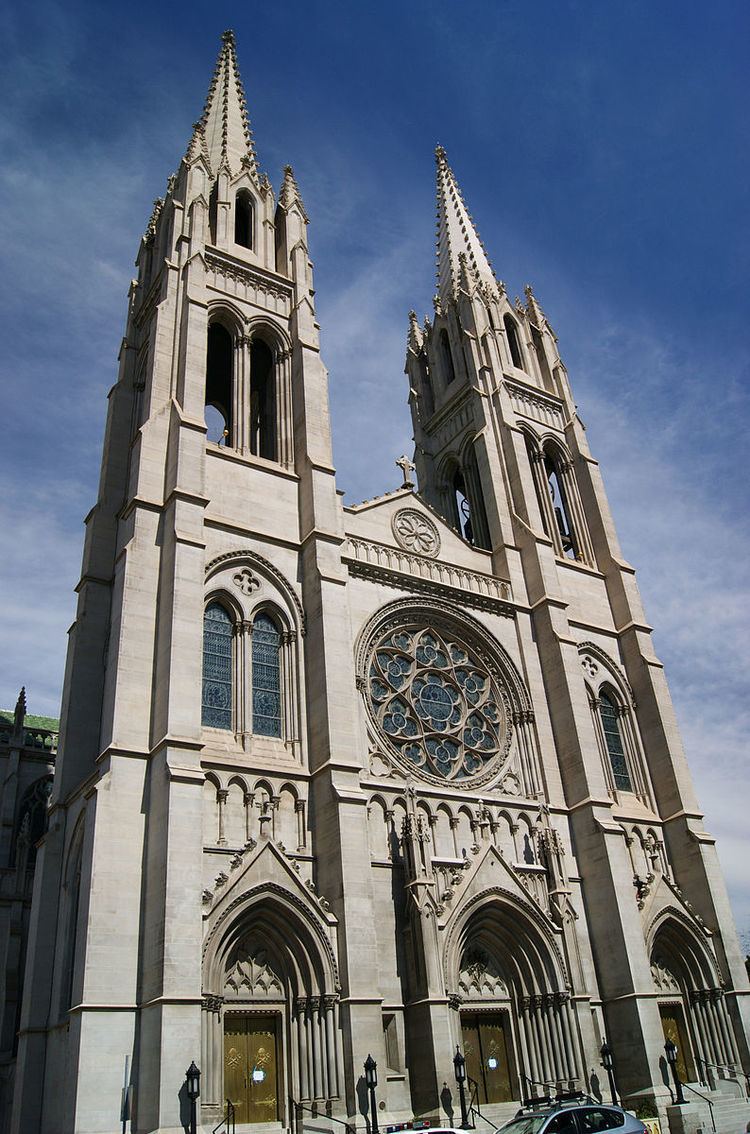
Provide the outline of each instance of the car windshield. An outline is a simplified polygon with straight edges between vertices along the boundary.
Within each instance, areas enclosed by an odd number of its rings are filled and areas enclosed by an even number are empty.
[[[503,1134],[537,1134],[543,1124],[549,1116],[546,1114],[530,1114],[512,1120],[498,1129]]]

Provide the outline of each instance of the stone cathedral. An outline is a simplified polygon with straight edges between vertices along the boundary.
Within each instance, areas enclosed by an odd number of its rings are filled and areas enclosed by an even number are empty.
[[[362,1063],[376,1059],[378,1121],[460,1122],[453,1056],[464,1053],[473,1103],[489,1122],[500,1123],[527,1097],[577,1089],[609,1098],[599,1049],[611,1045],[618,1094],[632,1107],[650,1099],[675,1132],[695,1128],[705,1103],[674,1107],[665,1077],[664,1038],[677,1042],[680,1078],[712,1102],[719,1129],[737,1130],[749,1067],[749,988],[712,839],[705,829],[631,567],[622,557],[596,459],[590,453],[552,327],[531,288],[513,302],[493,272],[444,150],[437,149],[438,288],[430,318],[409,314],[406,365],[415,446],[401,489],[346,507],[333,470],[326,370],[320,355],[305,205],[290,166],[277,195],[258,165],[231,33],[225,33],[202,116],[141,242],[106,428],[98,499],[88,516],[76,618],[71,630],[48,831],[38,851],[11,1127],[15,1134],[168,1134],[185,1129],[185,1070],[194,1060],[201,1071],[199,1122],[212,1131],[232,1100],[239,1129],[344,1131],[343,1122],[371,1129]]]

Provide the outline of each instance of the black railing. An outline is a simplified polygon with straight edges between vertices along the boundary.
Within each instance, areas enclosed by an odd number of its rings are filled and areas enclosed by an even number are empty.
[[[225,1114],[219,1123],[214,1129],[212,1134],[216,1134],[223,1129],[227,1133],[236,1134],[236,1114],[235,1107],[231,1100],[227,1098]]]
[[[334,1117],[331,1113],[331,1104],[328,1100],[322,1108],[314,1101],[309,1106],[290,1097],[290,1104],[294,1114],[295,1134],[303,1134],[303,1112],[307,1111],[315,1118],[320,1118],[329,1123],[333,1123],[344,1127],[346,1134],[356,1134],[356,1126]]]
[[[714,1117],[714,1107],[711,1099],[687,1084],[683,1082],[682,1085],[683,1089],[690,1091],[705,1101],[708,1105],[711,1122],[714,1134],[716,1134],[716,1125]]]
[[[494,1123],[482,1115],[477,1098],[478,1088],[478,1083],[469,1076],[468,1081],[470,1088],[470,1096],[469,1111],[468,1115],[471,1129],[476,1129],[476,1119],[478,1118],[487,1125],[494,1131],[496,1127]]]

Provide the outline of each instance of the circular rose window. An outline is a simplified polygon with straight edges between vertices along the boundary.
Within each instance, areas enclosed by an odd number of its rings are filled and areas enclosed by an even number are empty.
[[[390,749],[410,766],[428,777],[460,781],[479,775],[500,754],[506,752],[509,741],[505,700],[488,665],[481,661],[474,650],[447,627],[439,629],[413,624],[383,631],[371,648],[367,680],[367,693],[370,710]]]

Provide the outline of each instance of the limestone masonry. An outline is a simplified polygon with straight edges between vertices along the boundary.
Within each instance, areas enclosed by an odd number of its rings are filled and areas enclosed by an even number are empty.
[[[632,567],[622,557],[596,459],[590,454],[552,328],[531,288],[513,302],[495,276],[443,149],[437,148],[437,294],[430,318],[409,315],[406,369],[415,445],[402,488],[356,506],[343,506],[333,470],[326,371],[320,356],[305,208],[290,166],[277,196],[257,161],[231,32],[225,34],[203,114],[140,244],[117,380],[111,391],[98,498],[88,517],[76,619],[71,631],[48,827],[38,849],[31,911],[14,839],[28,857],[31,805],[46,800],[54,758],[45,749],[4,808],[3,883],[18,983],[18,934],[29,937],[21,1023],[7,988],[1,1040],[9,1068],[18,1031],[11,1129],[15,1134],[179,1134],[188,1120],[184,1073],[193,1059],[201,1070],[200,1121],[211,1132],[232,1100],[239,1129],[340,1131],[372,1125],[362,1065],[370,1052],[377,1063],[379,1125],[415,1118],[461,1123],[453,1060],[457,1046],[466,1058],[470,1096],[484,1118],[497,1125],[526,1097],[579,1089],[610,1100],[599,1049],[611,1045],[617,1092],[630,1108],[655,1103],[664,1129],[739,1134],[750,1116],[747,1100],[749,987],[713,842],[702,823],[661,664],[654,654]],[[14,769],[32,767],[22,706],[1,737]],[[678,1044],[677,1073],[693,1090],[685,1107],[673,1105],[663,1050],[666,1038]]]

